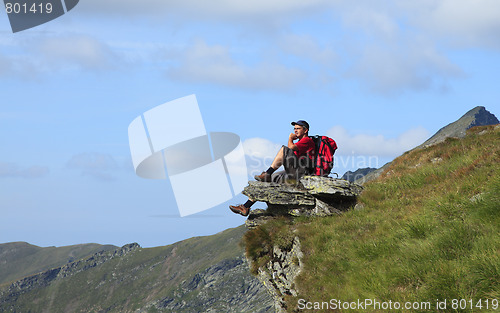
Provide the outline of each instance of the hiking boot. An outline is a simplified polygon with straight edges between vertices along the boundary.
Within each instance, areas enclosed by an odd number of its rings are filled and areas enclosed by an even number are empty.
[[[272,179],[270,174],[266,172],[262,172],[260,175],[255,175],[254,177],[257,181],[266,182],[272,182]]]
[[[230,205],[229,207],[231,211],[237,214],[239,214],[246,217],[247,216],[249,215],[250,209],[246,207],[242,204],[241,204],[237,206]]]

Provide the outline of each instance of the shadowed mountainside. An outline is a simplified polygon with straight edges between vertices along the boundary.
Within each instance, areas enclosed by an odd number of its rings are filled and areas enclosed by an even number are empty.
[[[376,168],[372,168],[368,167],[366,168],[360,168],[353,172],[352,171],[348,171],[340,178],[350,182],[354,182],[359,179],[376,170],[378,169]]]

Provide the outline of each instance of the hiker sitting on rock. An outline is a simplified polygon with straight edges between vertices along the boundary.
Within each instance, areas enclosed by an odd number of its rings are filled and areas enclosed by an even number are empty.
[[[304,175],[309,173],[311,166],[314,153],[315,145],[312,139],[308,137],[309,125],[304,119],[290,124],[294,126],[294,132],[289,135],[288,144],[281,147],[268,170],[259,175],[255,175],[254,177],[257,181],[283,183],[289,180],[297,180]],[[256,202],[250,199],[246,203],[235,206],[231,205],[229,207],[232,212],[246,216],[248,216],[251,206]],[[284,170],[275,172],[282,165],[284,166]],[[293,142],[299,140],[295,143]]]

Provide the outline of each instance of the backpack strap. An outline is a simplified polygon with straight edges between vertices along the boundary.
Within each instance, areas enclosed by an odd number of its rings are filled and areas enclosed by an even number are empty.
[[[322,136],[321,141],[324,142],[330,149],[331,150],[335,152],[335,151],[328,140],[324,139],[323,138]]]
[[[310,164],[309,173],[315,175],[315,170],[317,166],[317,161],[319,153],[319,150],[322,138],[318,135],[314,135],[316,136],[310,136],[310,137],[313,141],[315,143],[315,147],[314,158],[312,164]]]

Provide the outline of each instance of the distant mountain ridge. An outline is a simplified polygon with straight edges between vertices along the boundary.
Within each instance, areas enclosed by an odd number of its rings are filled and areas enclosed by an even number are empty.
[[[376,168],[372,168],[369,167],[365,168],[360,168],[353,172],[351,171],[347,171],[341,178],[341,179],[346,180],[350,182],[353,182],[365,176],[371,172],[372,172],[378,169]]]
[[[4,283],[20,279],[23,277],[64,265],[65,264],[96,253],[100,251],[107,251],[116,249],[118,247],[111,245],[102,245],[93,243],[89,244],[83,244],[60,247],[40,247],[24,242],[12,242],[8,243],[0,244],[0,286]]]
[[[257,279],[250,274],[247,261],[239,244],[243,234],[246,230],[243,225],[211,236],[190,238],[167,246],[151,248],[142,248],[137,244],[129,244],[112,251],[102,251],[88,257],[18,280],[13,283],[0,286],[0,312],[117,312],[121,313],[136,312],[273,312],[272,299]]]
[[[406,152],[408,152],[417,149],[425,148],[442,142],[451,137],[456,138],[464,138],[466,135],[466,131],[471,128],[477,126],[483,126],[499,124],[500,122],[495,115],[491,113],[483,106],[477,106],[466,113],[458,120],[447,125],[439,130],[432,136],[422,144]],[[392,163],[390,162],[375,171],[371,171],[364,176],[355,180],[355,183],[362,184],[375,179]]]

